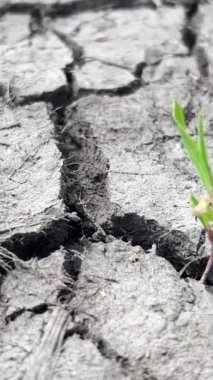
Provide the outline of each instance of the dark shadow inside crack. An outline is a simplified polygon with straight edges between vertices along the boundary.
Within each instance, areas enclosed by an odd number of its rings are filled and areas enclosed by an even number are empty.
[[[82,120],[78,113],[77,106],[74,104],[65,110],[65,116],[62,121],[61,114],[56,111],[52,117],[55,127],[55,136],[58,148],[62,154],[63,160],[63,164],[61,172],[61,196],[70,212],[76,211],[82,220],[82,227],[84,235],[90,237],[97,229],[96,221],[98,220],[100,225],[102,220],[105,221],[107,217],[110,218],[113,205],[110,203],[107,188],[107,180],[109,165],[100,148],[97,140],[93,133],[89,123]]]
[[[33,315],[41,314],[45,313],[48,309],[50,305],[48,303],[44,302],[42,303],[40,303],[32,307],[28,308],[24,307],[16,309],[16,310],[11,313],[7,315],[6,314],[5,320],[6,324],[13,322],[20,316],[25,312],[29,312]]]
[[[101,356],[105,358],[113,361],[118,363],[120,367],[123,371],[121,372],[125,373],[130,367],[131,369],[131,364],[128,357],[120,355],[119,353],[115,351],[115,349],[110,346],[106,339],[95,334],[94,333],[94,332],[90,330],[88,322],[88,320],[84,318],[82,322],[75,322],[73,327],[70,327],[72,328],[66,330],[66,332],[64,336],[64,342],[68,339],[74,335],[78,335],[80,339],[85,340],[90,340],[95,346],[99,352]],[[75,312],[73,316],[73,321],[75,321]]]
[[[93,88],[80,88],[79,91],[79,98],[91,95],[93,94],[102,96],[106,95],[111,97],[116,96],[125,96],[130,95],[134,93],[139,89],[141,88],[143,84],[141,80],[137,78],[124,85],[113,88],[91,89]]]
[[[61,16],[65,17],[71,14],[74,14],[91,10],[96,11],[104,10],[109,9],[124,9],[135,8],[143,7],[155,10],[157,7],[154,1],[150,0],[141,0],[143,1],[135,0],[89,0],[91,1],[85,0],[77,0],[73,1],[69,1],[62,3],[56,3],[52,6],[48,7],[46,12],[48,16],[55,17]]]
[[[204,270],[207,258],[200,258],[194,251],[194,247],[185,233],[177,230],[168,230],[160,225],[154,220],[147,219],[134,213],[130,213],[120,217],[116,206],[110,202],[107,185],[109,165],[101,150],[98,143],[98,139],[93,135],[92,129],[89,123],[85,121],[79,113],[77,105],[73,104],[65,110],[65,116],[63,123],[59,122],[58,117],[54,118],[56,141],[64,159],[62,168],[61,191],[61,195],[70,212],[76,211],[81,218],[83,231],[84,235],[91,240],[100,225],[105,233],[132,243],[132,245],[139,245],[146,251],[150,249],[154,243],[157,248],[157,255],[163,257],[172,264],[176,271],[181,272],[181,277],[190,277],[196,279],[200,279]]]
[[[123,9],[138,8],[142,7],[151,9],[156,10],[157,6],[154,1],[150,0],[89,0],[69,0],[62,2],[56,1],[51,4],[44,4],[40,1],[37,2],[37,4],[25,0],[8,3],[6,2],[0,6],[0,10],[1,14],[10,13],[31,13],[36,7],[41,9],[45,16],[52,17],[52,18],[59,17],[67,17],[71,15],[88,11],[97,11],[109,9]]]
[[[123,216],[113,216],[111,226],[105,227],[108,233],[127,242],[131,242],[132,246],[139,245],[146,251],[152,248],[154,243],[156,246],[156,255],[164,258],[171,263],[177,272],[180,272],[180,276],[184,278],[189,277],[198,280],[200,279],[207,263],[207,257],[202,257],[196,256],[194,249],[187,235],[180,231],[176,230],[168,230],[160,225],[154,220],[147,219],[143,216],[140,216],[134,213],[130,213]]]
[[[37,232],[27,233],[18,233],[13,235],[7,239],[2,243],[2,247],[6,248],[8,251],[12,252],[20,259],[25,261],[31,259],[32,257],[43,258],[48,256],[52,252],[61,247],[59,246],[66,244],[69,240],[69,242],[78,240],[82,235],[82,230],[80,221],[75,221],[67,219],[62,219],[56,220],[50,223],[44,229]]]
[[[82,260],[81,255],[83,248],[83,247],[78,244],[77,249],[72,249],[74,248],[72,245],[72,248],[67,248],[66,251],[63,266],[64,270],[67,274],[67,275],[73,279],[73,281],[77,281],[79,275],[81,270]]]
[[[61,304],[65,304],[70,303],[71,299],[75,297],[76,287],[76,283],[78,279],[79,275],[81,271],[82,261],[82,254],[84,250],[84,243],[79,241],[75,243],[70,244],[69,241],[65,246],[65,252],[63,264],[63,274],[64,272],[63,282],[64,286],[58,291],[57,299]]]

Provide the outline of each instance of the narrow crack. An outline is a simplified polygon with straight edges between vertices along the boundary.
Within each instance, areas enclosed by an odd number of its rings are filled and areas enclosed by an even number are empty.
[[[61,192],[61,196],[70,212],[76,211],[82,220],[82,228],[85,235],[90,236],[99,228],[94,221],[95,215],[99,215],[105,211],[110,215],[111,205],[109,201],[105,182],[108,172],[108,162],[104,157],[98,145],[97,139],[93,136],[90,124],[78,119],[78,113],[74,105],[65,111],[65,119],[62,123],[60,112],[56,112],[53,118],[55,126],[55,135],[58,147],[62,154],[64,160],[62,169]]]
[[[185,23],[182,30],[182,40],[184,44],[188,50],[189,55],[193,55],[197,64],[198,69],[200,73],[201,77],[209,77],[209,61],[207,53],[203,47],[198,45],[198,40],[200,28],[199,13],[199,8],[200,0],[192,0],[194,1],[184,3],[185,13]]]
[[[76,283],[78,279],[79,275],[81,271],[82,261],[82,253],[84,249],[84,245],[82,241],[80,245],[79,241],[75,244],[68,242],[65,246],[65,255],[63,263],[63,282],[64,286],[61,287],[58,292],[57,299],[59,303],[64,305],[68,305],[73,298],[75,297],[76,293]]]
[[[84,234],[89,238],[93,240],[101,240],[105,241],[107,235],[112,235],[117,238],[121,238],[125,241],[129,241],[134,245],[140,245],[143,249],[148,250],[155,244],[157,248],[157,255],[163,257],[170,262],[177,271],[181,271],[195,256],[194,248],[188,237],[183,232],[176,230],[169,230],[161,226],[154,220],[148,220],[143,216],[132,213],[120,216],[117,207],[110,202],[107,189],[107,185],[109,166],[98,145],[98,141],[93,135],[90,125],[81,118],[78,113],[77,104],[74,104],[66,109],[64,121],[59,123],[56,117],[55,122],[55,135],[58,142],[58,146],[64,158],[64,163],[62,171],[62,197],[70,211],[76,211],[81,218]],[[205,264],[203,259],[198,259],[186,268],[184,273],[184,277],[200,278]],[[99,225],[94,221],[99,220]]]
[[[82,261],[80,250],[70,249],[71,244],[75,242],[79,245],[79,240],[84,236],[93,241],[106,240],[108,235],[112,235],[116,238],[129,242],[134,246],[139,244],[146,252],[156,244],[156,254],[168,260],[179,273],[184,277],[200,278],[205,267],[206,258],[200,258],[190,262],[190,258],[195,256],[189,240],[185,233],[175,230],[168,230],[155,221],[133,213],[118,216],[117,207],[110,201],[107,187],[109,164],[101,149],[89,123],[79,118],[76,104],[72,102],[77,98],[74,88],[75,75],[73,70],[76,65],[80,66],[85,63],[84,49],[59,31],[54,30],[55,34],[73,51],[74,62],[64,68],[67,84],[53,91],[21,98],[18,104],[22,105],[42,101],[51,106],[48,110],[50,117],[54,124],[54,131],[57,144],[63,158],[63,165],[61,173],[61,191],[60,195],[69,211],[65,217],[52,222],[41,231],[24,234],[14,234],[2,243],[3,248],[15,254],[19,259],[27,260],[33,257],[45,257],[62,245],[67,249],[63,266],[65,271],[74,283],[65,282],[65,287],[59,292],[58,300],[66,305],[74,295],[73,288],[81,270]],[[63,332],[51,337],[52,346],[49,357],[53,356],[55,349],[56,343],[60,346],[61,342],[76,334],[82,339],[87,339],[95,345],[101,356],[118,364],[124,374],[131,372],[132,368],[129,358],[123,356],[114,350],[106,340],[94,334],[85,322],[77,323],[71,328],[66,328],[69,317],[65,312],[63,325],[58,327]],[[111,89],[93,89],[79,88],[78,98],[94,94],[98,95],[121,96],[132,94],[144,85],[142,79],[143,69],[148,65],[141,61],[135,68],[133,74],[136,78],[128,84]],[[208,60],[202,48],[195,50],[197,35],[193,32],[184,41],[190,52],[194,53],[202,76],[208,76]],[[44,302],[31,307],[21,307],[5,317],[6,323],[10,323],[24,313],[43,314],[55,305]],[[85,5],[86,1],[82,0],[63,5],[56,5],[47,10],[51,16],[57,15],[71,9],[70,13],[79,11],[72,9],[78,8],[80,3]],[[202,231],[197,246],[196,253],[198,257],[206,236]],[[57,326],[56,321],[62,319],[56,316],[46,334],[50,336]],[[113,2],[113,7],[127,7],[127,1],[118,0]],[[45,339],[41,346],[41,353],[45,352],[47,345]],[[177,138],[175,136],[162,136],[161,140]],[[107,65],[118,67],[118,65],[108,62],[101,62]],[[25,4],[27,13],[31,8],[29,4]],[[25,379],[27,379],[31,370],[31,365]],[[13,12],[17,8],[11,7],[9,11]],[[106,2],[102,0],[101,6],[105,6]],[[185,30],[185,37],[190,32]],[[38,366],[35,373],[40,373]],[[149,6],[154,3],[149,1]],[[185,251],[187,256],[182,256]],[[130,70],[124,67],[120,69]],[[35,364],[37,359],[35,354]]]
[[[89,11],[98,11],[108,9],[119,9],[142,8],[157,9],[155,2],[151,0],[94,0],[68,0],[65,2],[59,2],[55,1],[55,3],[49,5],[45,4],[38,0],[36,4],[32,2],[24,1],[18,1],[16,2],[3,4],[0,8],[1,13],[29,13],[33,11],[35,7],[42,9],[45,15],[53,18],[60,17],[66,17],[70,15],[81,13]]]
[[[162,5],[164,5],[170,7],[176,7],[177,5],[177,1],[175,0],[162,0]],[[193,3],[193,0],[181,0],[181,5],[188,7],[189,6]],[[208,4],[209,2],[209,0],[198,0],[200,4],[201,3],[204,4]]]
[[[41,102],[50,103],[52,106],[52,112],[56,115],[55,111],[59,110],[63,115],[63,112],[66,108],[77,97],[79,99],[93,94],[102,96],[107,95],[112,97],[115,96],[127,96],[134,93],[139,90],[142,86],[149,85],[149,83],[144,83],[141,79],[137,78],[124,85],[113,88],[103,88],[99,89],[91,88],[84,88],[82,87],[78,89],[78,87],[72,65],[67,64],[63,71],[65,71],[67,82],[70,81],[69,85],[64,85],[59,87],[52,91],[46,92],[39,94],[35,94],[24,96],[20,98],[14,99],[13,103],[17,106],[22,106],[29,105],[34,103]],[[59,113],[58,111],[57,118],[58,118]]]
[[[73,57],[73,61],[67,64],[62,70],[64,72],[66,80],[66,84],[59,87],[52,91],[47,92],[43,92],[39,94],[34,94],[19,97],[18,95],[14,94],[13,103],[16,106],[23,106],[39,102],[51,103],[53,110],[58,109],[65,110],[67,106],[71,104],[75,98],[81,98],[93,94],[102,96],[107,95],[112,97],[115,96],[127,96],[134,93],[142,87],[149,85],[151,82],[144,82],[142,77],[145,68],[159,65],[162,60],[161,58],[151,64],[144,61],[137,63],[133,69],[116,63],[101,60],[101,59],[93,57],[85,57],[84,48],[66,34],[52,27],[51,30],[57,37],[72,53]],[[135,78],[126,84],[112,88],[101,88],[99,89],[78,87],[75,72],[76,67],[80,67],[91,61],[99,61],[106,65],[126,70],[132,74]],[[42,29],[43,29],[43,13],[36,7],[32,15],[30,24],[34,25],[33,30],[30,29],[30,38],[34,32],[36,33]]]
[[[63,219],[55,221],[39,233],[21,234],[16,234],[3,242],[2,246],[15,253],[19,258],[26,260],[34,256],[43,257],[73,239],[78,239],[84,234],[90,238],[99,230],[98,238],[105,239],[105,232],[132,242],[133,245],[138,244],[148,250],[153,244],[157,244],[157,254],[167,259],[179,272],[188,262],[188,258],[182,257],[182,253],[187,246],[190,253],[190,243],[184,233],[177,231],[169,231],[160,226],[156,221],[148,220],[135,214],[128,214],[118,218],[114,211],[116,206],[111,204],[107,190],[108,163],[103,156],[97,140],[93,135],[90,125],[79,119],[74,105],[70,106],[77,95],[74,89],[75,82],[74,67],[85,63],[84,50],[76,42],[57,30],[53,30],[57,37],[72,50],[74,58],[73,63],[67,65],[64,69],[67,85],[62,86],[51,92],[45,92],[39,95],[33,95],[20,99],[19,106],[34,102],[43,101],[51,105],[50,115],[55,127],[55,135],[58,147],[62,154],[64,160],[61,181],[61,196],[70,212],[77,212],[81,219],[81,223]],[[134,72],[135,79],[126,85],[111,89],[93,89],[79,88],[78,98],[92,94],[115,96],[124,96],[135,92],[143,85],[142,78],[143,70],[147,65],[144,61],[136,65]],[[191,53],[194,48],[197,36],[191,25],[191,21],[198,12],[198,1],[194,1],[190,6],[186,5],[186,24],[183,30],[183,41]],[[81,6],[85,6],[85,1],[81,1],[51,6],[52,10],[57,8],[57,14],[69,9],[82,11]],[[197,278],[203,270],[197,265],[196,270],[193,265],[186,270],[186,275]],[[117,7],[138,6],[138,2],[131,2],[111,1],[109,6]],[[18,8],[9,7],[10,11],[21,9],[31,10],[30,5],[23,2]],[[187,36],[189,32],[193,35],[193,44]],[[99,225],[95,224],[95,219],[104,220]],[[90,1],[90,7],[94,8],[97,4]],[[152,4],[152,2],[143,2],[143,6]],[[105,6],[107,2],[101,1],[100,6]],[[109,215],[106,223],[106,214]]]
[[[52,31],[59,39],[62,43],[63,42],[68,49],[72,51],[73,55],[73,68],[76,66],[82,66],[85,62],[84,51],[83,47],[82,47],[75,42],[77,41],[75,41],[64,33],[58,30],[53,28]]]
[[[88,319],[84,319],[80,322],[75,322],[75,317],[77,314],[74,310],[72,313],[72,321],[74,324],[71,328],[67,328],[66,333],[65,331],[63,343],[74,335],[78,335],[80,339],[89,341],[94,344],[94,345],[102,357],[113,362],[117,364],[123,376],[129,378],[129,374],[131,373],[134,379],[135,366],[131,362],[129,358],[120,354],[114,349],[113,349],[108,341],[100,336],[94,333],[92,327],[89,328]],[[158,380],[153,374],[143,357],[136,360],[140,366],[141,374],[141,378],[145,380]],[[137,371],[137,377],[138,379],[138,369]]]
[[[107,341],[107,340],[95,334],[94,333],[91,328],[89,328],[86,319],[81,322],[75,323],[73,327],[67,329],[64,335],[64,339],[63,343],[74,335],[80,336],[78,337],[83,340],[87,340],[93,344],[103,358],[108,360],[115,365],[119,367],[120,371],[124,378],[129,378],[130,372],[132,376],[131,378],[135,378],[135,371],[137,372],[136,377],[138,378],[139,372],[138,374],[138,369],[137,365],[131,363],[129,358],[120,354],[114,349],[111,346]],[[140,378],[146,380],[158,380],[153,374],[143,357],[142,357],[137,360],[140,370]]]
[[[157,255],[163,257],[170,262],[177,271],[181,271],[196,255],[188,237],[183,232],[175,230],[169,230],[161,226],[154,220],[148,220],[143,216],[139,216],[133,213],[127,214],[120,217],[118,207],[110,202],[107,186],[109,168],[109,164],[103,155],[97,140],[93,135],[92,129],[89,123],[84,121],[78,112],[77,102],[64,108],[62,118],[61,116],[61,109],[50,115],[55,125],[55,136],[58,147],[62,154],[64,160],[62,170],[61,195],[70,212],[76,211],[82,220],[82,229],[85,236],[96,241],[100,240],[105,241],[108,234],[124,240],[129,241],[134,245],[140,245],[143,249],[147,250],[151,248],[154,243],[157,247]],[[204,265],[203,259],[198,259],[186,268],[184,276],[199,279],[203,271]]]
[[[67,64],[63,70],[67,81],[67,84],[61,86],[52,91],[46,91],[39,94],[33,94],[25,96],[17,97],[13,98],[13,106],[19,106],[24,107],[24,106],[39,102],[44,102],[51,105],[53,113],[58,109],[62,114],[66,107],[72,102],[75,95],[75,78],[72,72],[72,64]]]
[[[89,1],[85,0],[78,0],[68,2],[63,4],[57,3],[49,8],[47,11],[48,15],[53,17],[64,16],[71,14],[88,11],[90,10],[97,11],[109,9],[122,9],[139,8],[143,7],[151,9],[157,9],[155,2],[151,0],[98,0],[100,1],[94,0]]]
[[[6,239],[1,243],[2,247],[15,254],[19,259],[24,260],[28,260],[33,257],[41,258],[46,257],[52,252],[60,248],[60,246],[72,241],[78,240],[82,233],[81,222],[79,218],[76,219],[76,214],[67,214],[67,216],[63,218],[53,221],[37,232],[25,233],[17,233]]]
[[[42,302],[31,307],[30,308],[26,307],[19,308],[14,311],[6,316],[5,318],[6,324],[7,324],[14,321],[21,315],[26,312],[30,312],[33,314],[42,314],[46,312],[50,307],[55,306],[52,304],[50,304],[46,302]]]
[[[102,356],[108,359],[113,360],[118,363],[121,368],[125,370],[130,368],[131,366],[128,358],[123,356],[119,354],[113,349],[111,348],[106,340],[98,337],[92,336],[92,341],[95,345]]]
[[[35,6],[32,10],[30,15],[29,28],[29,33],[28,37],[30,41],[35,35],[39,34],[43,34],[46,30],[46,26],[43,9],[40,7]]]
[[[63,160],[61,183],[61,196],[70,212],[76,212],[81,219],[81,223],[72,222],[63,219],[55,222],[38,233],[24,234],[16,234],[9,239],[5,240],[2,246],[13,252],[21,259],[26,260],[34,256],[39,257],[44,257],[62,245],[66,244],[74,239],[79,239],[83,235],[96,241],[101,240],[106,241],[107,233],[127,241],[131,241],[133,245],[139,245],[146,250],[150,249],[153,244],[157,244],[157,255],[161,256],[168,260],[177,271],[181,271],[195,256],[189,240],[185,234],[179,231],[168,231],[153,220],[149,220],[136,214],[127,214],[121,217],[116,216],[116,206],[110,202],[107,187],[107,179],[109,166],[98,145],[98,141],[93,135],[90,125],[79,118],[76,103],[71,104],[73,98],[65,85],[62,90],[63,98],[58,90],[46,96],[46,101],[52,103],[52,109],[48,111],[55,127],[55,136],[58,147],[62,154]],[[184,276],[199,279],[203,271],[205,265],[203,257],[194,262],[185,269]],[[94,221],[99,220],[99,225]],[[187,256],[182,256],[185,251]]]
[[[117,96],[126,96],[134,93],[139,89],[142,87],[142,81],[139,79],[135,79],[124,85],[113,88],[92,89],[90,88],[80,88],[79,91],[79,98],[81,98],[92,94],[99,95]]]
[[[191,260],[196,256],[193,248],[187,235],[180,231],[176,230],[169,230],[161,226],[155,220],[147,219],[143,216],[140,216],[134,213],[130,213],[123,216],[112,216],[112,222],[111,226],[105,228],[106,232],[118,238],[122,238],[123,241],[130,242],[134,246],[139,245],[146,251],[152,248],[153,244],[156,246],[156,255],[162,257],[169,261],[178,272],[190,262],[193,262],[186,269],[184,272],[184,277],[189,277],[197,279],[201,278],[205,263],[202,258],[197,258],[195,262]]]
[[[116,364],[117,362],[120,368],[121,368],[123,373],[125,373],[127,369],[131,368],[131,365],[128,358],[123,356],[119,354],[113,349],[110,346],[108,342],[104,339],[97,336],[92,332],[90,330],[86,321],[84,319],[83,322],[75,323],[73,327],[69,329],[67,329],[65,334],[64,337],[64,341],[76,334],[77,335],[83,340],[88,340],[92,342],[95,346],[101,355],[103,357],[109,360],[113,360]]]
[[[192,53],[197,41],[197,31],[194,24],[194,21],[198,13],[199,7],[199,0],[194,0],[190,3],[184,4],[185,8],[185,23],[182,30],[182,40],[184,44],[187,48],[189,52],[189,54],[193,54]]]
[[[122,70],[131,71],[130,67],[120,64],[119,64],[102,59],[90,56],[87,56],[85,60],[86,63],[92,62],[96,61],[101,63],[107,66],[114,67]]]
[[[23,107],[30,104],[42,102],[48,103],[52,104],[52,111],[61,110],[61,114],[71,102],[71,101],[76,94],[75,88],[73,92],[73,86],[68,87],[67,85],[63,85],[52,91],[46,92],[39,94],[35,94],[24,96],[18,99],[13,100],[14,105]],[[83,87],[78,90],[78,99],[88,96],[93,94],[102,96],[107,95],[112,97],[115,96],[127,96],[134,93],[143,86],[143,82],[139,79],[135,79],[124,85],[113,88],[101,88],[103,89],[83,88]],[[148,85],[148,83],[144,85]]]

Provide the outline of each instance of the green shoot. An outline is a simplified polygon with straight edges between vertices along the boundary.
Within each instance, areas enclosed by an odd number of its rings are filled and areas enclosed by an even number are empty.
[[[199,202],[197,198],[192,194],[191,194],[189,198],[190,206],[191,204],[192,209],[195,209],[198,205],[199,207]],[[206,216],[202,215],[200,215],[199,218],[201,222],[205,228],[208,228],[209,220]],[[198,215],[197,216],[198,218]]]
[[[172,112],[172,116],[174,121],[181,136],[183,144],[189,159],[195,167],[197,174],[200,179],[203,186],[207,194],[198,201],[194,195],[191,195],[190,199],[190,203],[194,213],[200,220],[203,225],[206,229],[211,229],[213,222],[213,175],[210,166],[207,151],[204,135],[203,117],[202,117],[201,111],[198,116],[198,120],[197,133],[198,131],[197,142],[186,130],[185,123],[185,119],[183,110],[179,103],[175,100],[173,103]]]
[[[192,193],[189,200],[194,214],[200,221],[205,228],[207,232],[211,247],[210,255],[204,272],[201,278],[201,282],[205,283],[210,273],[213,269],[213,176],[208,157],[204,134],[203,118],[201,112],[199,113],[198,117],[197,134],[198,132],[197,140],[193,139],[191,135],[186,131],[185,124],[185,119],[183,110],[179,103],[175,100],[173,103],[172,112],[172,116],[182,139],[183,144],[189,159],[195,167],[198,176],[205,190],[205,194],[201,195],[199,201]]]
[[[173,104],[172,113],[173,119],[176,124],[182,139],[184,147],[187,153],[189,158],[195,167],[195,168],[200,179],[210,198],[213,198],[213,175],[209,164],[206,146],[204,136],[204,131],[202,114],[199,112],[198,123],[198,135],[197,142],[192,138],[185,128],[185,119],[183,109],[177,101],[174,101]]]

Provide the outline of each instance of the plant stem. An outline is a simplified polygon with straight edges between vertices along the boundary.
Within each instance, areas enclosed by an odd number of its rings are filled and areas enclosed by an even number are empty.
[[[210,240],[211,248],[210,255],[204,272],[201,278],[201,283],[205,284],[207,279],[210,272],[213,268],[213,230],[209,229],[208,231],[207,229],[208,236],[209,242]]]

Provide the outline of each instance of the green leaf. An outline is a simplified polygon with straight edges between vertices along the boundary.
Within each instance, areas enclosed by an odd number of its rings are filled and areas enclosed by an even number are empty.
[[[205,183],[205,179],[203,176],[203,171],[202,162],[200,161],[199,152],[198,146],[192,137],[186,132],[185,127],[184,115],[183,110],[179,103],[175,100],[173,103],[173,108],[172,115],[175,122],[177,126],[183,142],[184,146],[189,158],[192,162],[193,163],[202,182],[204,181]]]
[[[183,110],[181,106],[178,102],[179,101],[175,100],[173,101],[172,110],[172,116],[174,121],[182,128],[186,127],[185,126],[185,118]]]
[[[197,141],[194,140],[186,130],[185,125],[185,121],[184,112],[180,104],[175,100],[172,106],[172,116],[174,121],[181,136],[182,141],[185,149],[190,160],[194,165],[198,175],[204,187],[208,191],[208,196],[202,197],[199,201],[192,193],[190,196],[189,201],[193,210],[194,215],[198,218],[206,229],[212,228],[213,224],[213,207],[212,203],[213,197],[213,174],[209,162],[205,140],[204,133],[204,127],[202,114],[203,113],[199,112],[198,117],[198,127],[197,125],[198,134]]]
[[[208,159],[206,146],[204,138],[204,132],[203,119],[202,114],[203,113],[199,112],[198,117],[198,142],[199,150],[200,150],[203,161],[208,165]]]
[[[192,208],[196,207],[199,203],[198,199],[191,193],[189,197],[189,201]]]
[[[213,187],[213,177],[209,163],[206,145],[204,137],[204,130],[202,113],[200,112],[199,111],[198,118],[198,145],[200,153],[200,157],[203,165],[203,169],[205,177],[205,182],[207,187],[208,185],[208,191],[212,191]]]
[[[209,165],[208,160],[207,152],[204,138],[204,134],[203,121],[201,113],[199,114],[198,125],[198,142],[196,142],[185,129],[185,122],[184,113],[182,108],[180,104],[175,100],[172,107],[172,117],[176,124],[182,139],[184,147],[187,153],[189,158],[192,162],[203,185],[209,194],[213,195],[213,176]]]

